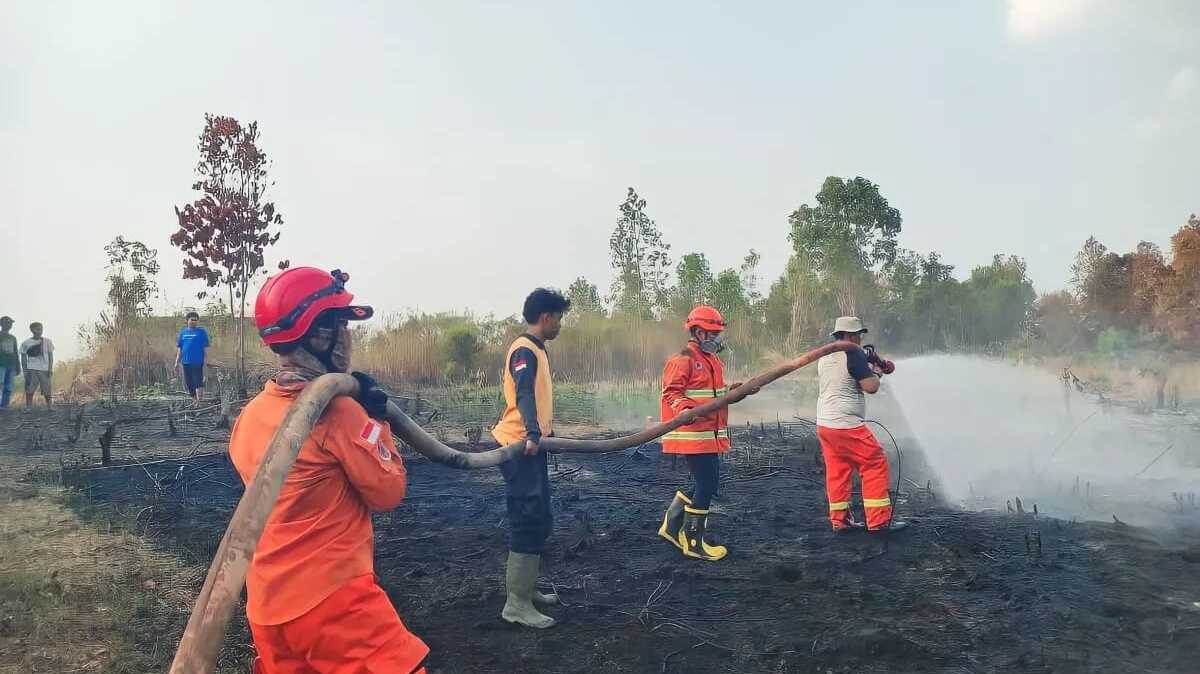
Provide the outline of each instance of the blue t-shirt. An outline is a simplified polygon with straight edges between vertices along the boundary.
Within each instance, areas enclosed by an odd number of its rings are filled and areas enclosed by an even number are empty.
[[[203,364],[205,359],[205,349],[209,344],[208,334],[203,327],[191,328],[185,328],[180,331],[177,343],[181,353],[180,362],[185,365],[192,365]]]

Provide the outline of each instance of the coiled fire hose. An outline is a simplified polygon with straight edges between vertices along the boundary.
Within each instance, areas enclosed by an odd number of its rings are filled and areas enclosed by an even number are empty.
[[[212,674],[229,619],[239,599],[253,554],[283,484],[301,448],[328,403],[338,395],[354,396],[358,391],[357,382],[347,374],[326,374],[311,382],[295,400],[272,439],[253,480],[241,498],[218,547],[175,654],[169,674]],[[724,395],[677,415],[674,419],[626,436],[605,440],[578,440],[551,437],[542,439],[538,445],[545,451],[569,453],[600,453],[617,451],[645,444],[679,427],[739,401],[780,378],[831,353],[860,348],[851,342],[840,341],[823,345],[756,376]],[[460,452],[436,440],[395,405],[389,402],[387,419],[393,432],[415,450],[436,463],[462,469],[476,469],[496,466],[520,455],[525,447],[523,442],[479,453]]]

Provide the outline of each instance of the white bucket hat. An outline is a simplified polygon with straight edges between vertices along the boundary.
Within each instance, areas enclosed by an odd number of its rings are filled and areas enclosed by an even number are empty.
[[[834,329],[830,334],[831,337],[839,333],[867,333],[868,331],[859,318],[852,316],[844,316],[836,319]]]

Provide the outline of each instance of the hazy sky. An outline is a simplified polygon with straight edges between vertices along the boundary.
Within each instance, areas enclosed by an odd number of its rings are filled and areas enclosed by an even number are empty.
[[[580,274],[608,288],[607,240],[627,185],[640,190],[674,253],[706,252],[716,268],[735,265],[751,246],[762,253],[764,286],[782,271],[789,252],[786,217],[830,175],[869,177],[904,215],[903,247],[939,251],[964,274],[997,252],[1022,254],[1040,291],[1064,285],[1071,257],[1089,233],[1123,251],[1145,238],[1164,243],[1200,202],[1200,3],[1067,0],[797,3],[659,2],[654,3],[142,2],[0,1],[0,275],[0,310],[24,324],[40,318],[67,356],[75,349],[75,326],[102,310],[103,245],[118,233],[159,247],[165,303],[185,305],[200,287],[178,279],[182,257],[166,242],[175,225],[173,206],[190,201],[197,140],[205,111],[259,120],[277,184],[272,194],[287,223],[273,258],[350,270],[354,292],[383,311],[462,309],[510,315],[535,284],[566,285]]]

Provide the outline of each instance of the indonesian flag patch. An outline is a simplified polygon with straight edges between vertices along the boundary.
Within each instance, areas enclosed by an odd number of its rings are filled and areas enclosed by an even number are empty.
[[[378,443],[382,432],[382,425],[374,420],[369,420],[360,433],[360,438],[365,444],[374,445]]]
[[[381,461],[392,461],[392,456],[390,450],[381,440],[383,431],[383,426],[378,422],[373,420],[369,420],[360,431],[359,440],[365,448],[374,448],[378,455]]]
[[[514,373],[519,372],[523,370],[527,367],[528,363],[523,359],[515,361],[513,369]]]

